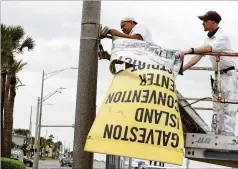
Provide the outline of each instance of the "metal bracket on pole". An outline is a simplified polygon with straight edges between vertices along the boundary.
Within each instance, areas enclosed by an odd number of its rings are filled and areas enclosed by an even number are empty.
[[[227,166],[234,167],[238,167],[238,137],[236,136],[214,135],[205,134],[187,133],[186,137],[185,148],[185,158],[191,159],[193,160],[200,161]],[[214,160],[214,162],[210,161]]]
[[[207,149],[222,150],[233,151],[237,151],[238,153],[238,136],[229,136],[221,135],[203,134],[191,133],[187,133],[186,136],[186,141],[185,146],[191,148],[198,148]]]
[[[233,152],[225,151],[227,152],[222,151],[218,151],[207,149],[205,149],[189,148],[185,150],[186,158],[193,158],[206,159],[210,159],[221,160],[237,161],[238,163],[238,152]]]
[[[98,38],[88,37],[85,37],[81,38],[81,40],[100,40]]]

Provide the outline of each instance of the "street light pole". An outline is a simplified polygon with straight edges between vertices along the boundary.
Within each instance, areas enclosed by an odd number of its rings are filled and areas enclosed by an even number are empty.
[[[44,81],[49,78],[65,70],[70,69],[79,69],[77,68],[73,67],[70,67],[66,68],[56,71],[45,74],[44,69],[42,73],[42,77],[41,94],[39,106],[39,120],[37,121],[38,123],[36,130],[36,132],[38,132],[35,139],[36,139],[37,143],[36,142],[37,151],[35,156],[34,157],[35,162],[34,169],[38,169],[39,163],[39,154],[40,142],[41,126],[42,112],[43,102],[49,98],[53,95],[58,91],[58,88],[55,92],[55,93],[50,94],[45,100],[43,97],[44,85]],[[60,89],[66,89],[61,87]],[[47,76],[48,75],[50,76]]]
[[[40,140],[41,126],[40,128],[41,124],[42,112],[43,95],[44,83],[44,79],[45,75],[44,74],[44,70],[42,73],[42,78],[41,93],[40,101],[39,112],[39,121],[38,128],[37,141],[36,148],[37,146],[36,150],[37,149],[35,158],[33,159],[36,159],[34,169],[38,169],[39,163],[39,154],[40,144]]]
[[[80,44],[79,63],[77,90],[76,106],[75,119],[74,142],[73,155],[73,169],[85,168],[89,169],[93,169],[93,153],[85,152],[84,148],[86,141],[87,136],[92,125],[95,117],[96,111],[96,100],[97,78],[98,60],[97,55],[98,49],[100,21],[101,1],[83,1],[81,32]]]
[[[40,142],[41,130],[42,124],[41,126],[42,116],[42,110],[43,104],[41,103],[45,101],[55,94],[60,91],[61,94],[62,91],[60,90],[65,89],[67,88],[63,88],[61,87],[59,88],[53,92],[43,98],[43,96],[40,100],[39,105],[39,118],[38,123],[37,127],[38,126],[36,130],[38,130],[37,133],[38,131],[36,138],[37,138],[36,145],[37,148],[35,149],[37,149],[36,154],[36,156],[34,156],[35,161],[36,160],[35,162],[34,169],[38,169],[39,165],[39,158]],[[43,82],[42,85],[44,84]]]
[[[43,70],[42,75],[42,82],[41,91],[41,95],[40,99],[41,97],[40,102],[40,111],[39,122],[39,126],[41,126],[42,111],[42,106],[43,108],[42,104],[43,106],[43,96],[44,84],[44,80],[45,74]],[[41,129],[41,127],[39,127],[39,134],[38,132],[39,137],[40,137]],[[38,146],[41,146],[39,145],[40,143],[40,138],[38,138],[39,139],[38,142]],[[37,152],[39,154],[39,151],[38,149]],[[38,159],[39,157],[39,156],[38,154]]]
[[[30,119],[29,128],[29,137],[28,141],[30,146],[32,145],[32,105],[31,107]]]
[[[35,138],[34,145],[34,149],[36,148],[37,150],[38,146],[38,135],[39,127],[38,129],[39,123],[39,111],[40,99],[38,96],[37,101],[37,110],[36,117],[35,132]],[[39,161],[37,159],[37,154],[34,150],[34,160],[33,165],[34,169],[36,169],[38,167],[38,163]]]

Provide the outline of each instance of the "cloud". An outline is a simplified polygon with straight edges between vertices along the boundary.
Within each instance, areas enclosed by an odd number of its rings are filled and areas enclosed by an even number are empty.
[[[29,35],[34,35],[34,39],[41,39],[50,40],[61,37],[69,39],[70,38],[76,38],[80,36],[80,28],[81,10],[82,2],[68,2],[64,1],[54,2],[53,1],[49,2],[35,1],[29,2],[25,1],[17,1],[13,2],[9,1],[5,1],[2,5],[2,22],[5,24],[9,24],[20,25],[24,27],[26,31]]]

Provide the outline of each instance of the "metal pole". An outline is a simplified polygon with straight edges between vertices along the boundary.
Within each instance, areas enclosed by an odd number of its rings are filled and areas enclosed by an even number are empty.
[[[47,135],[47,131],[46,129],[45,138],[44,148],[46,148],[46,143]],[[41,127],[42,127],[42,126],[41,125]],[[45,156],[45,153],[44,154]]]
[[[186,161],[186,169],[189,169],[190,161],[188,158]]]
[[[133,158],[129,157],[129,169],[132,169],[132,159]]]
[[[64,142],[64,155],[66,151],[66,139]]]
[[[210,71],[214,71],[213,68],[209,67],[192,67],[188,70],[199,70]],[[238,73],[238,69],[234,69],[237,71]]]
[[[84,149],[85,144],[88,133],[93,123],[96,113],[96,100],[97,78],[98,60],[97,56],[98,48],[99,37],[100,19],[101,5],[101,1],[83,1],[82,19],[81,28],[80,51],[79,58],[77,90],[76,108],[75,117],[74,143],[73,154],[73,169],[85,168],[89,169],[93,169],[93,153],[85,152]]]
[[[124,155],[123,160],[122,168],[125,168],[125,163],[127,156],[126,158]]]
[[[41,125],[41,127],[69,127],[74,128],[74,125]]]
[[[37,147],[36,160],[36,164],[34,169],[38,169],[39,163],[39,155],[40,143],[41,127],[42,111],[43,96],[44,82],[44,72],[43,70],[42,77],[42,82],[41,91],[40,104],[39,109],[40,107],[39,116],[39,129],[37,139]]]
[[[197,107],[192,107],[193,109],[198,110],[215,110],[213,108],[209,108]]]
[[[183,98],[178,98],[178,100],[197,100],[195,101],[199,100],[199,103],[201,101],[205,101],[218,102],[218,100],[214,98],[195,98],[185,97]],[[222,99],[221,102],[231,102],[238,103],[238,100],[230,99]]]
[[[207,55],[205,56],[209,55],[218,56],[225,57],[229,56],[232,57],[230,56],[237,57],[238,57],[238,53],[234,52],[205,52],[207,53],[198,54],[201,55],[205,55],[203,56]]]
[[[37,148],[38,138],[37,140],[38,135],[38,131],[39,119],[39,109],[40,99],[38,96],[37,101],[37,110],[36,117],[35,132],[35,138],[34,145],[34,149]],[[34,159],[33,168],[36,169],[36,166],[38,166],[37,154],[34,150]]]
[[[30,120],[30,125],[29,129],[30,137],[30,145],[32,145],[32,107],[31,105],[31,109]]]
[[[30,141],[31,137],[30,139],[31,135],[31,123],[32,111],[32,107],[31,105],[31,109],[29,121],[29,130],[28,128],[29,131],[26,143],[27,147],[28,146],[30,145]]]
[[[193,100],[206,101],[216,101],[214,99],[210,98],[205,98],[207,99],[203,98],[205,99],[201,98],[192,98],[188,97],[184,97],[182,98],[178,98],[178,100]]]
[[[217,136],[219,134],[220,116],[222,96],[221,89],[221,84],[220,69],[220,56],[218,56],[220,55],[216,56],[217,69],[217,73],[215,79],[217,80],[217,84],[214,85],[217,85],[217,94],[218,98],[217,107],[216,122],[216,128],[215,132]]]

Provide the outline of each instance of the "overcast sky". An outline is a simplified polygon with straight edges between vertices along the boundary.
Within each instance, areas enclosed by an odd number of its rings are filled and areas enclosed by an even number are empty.
[[[33,106],[33,135],[35,128],[36,108],[37,98],[40,94],[41,81],[42,70],[49,72],[69,67],[78,67],[81,13],[82,11],[82,2],[48,2],[44,1],[40,2],[16,1],[5,1],[1,3],[1,22],[7,25],[20,25],[24,27],[27,35],[32,37],[36,42],[36,46],[33,52],[27,52],[17,57],[25,60],[28,64],[22,72],[18,75],[22,81],[26,86],[18,89],[16,97],[14,113],[14,128],[29,128],[29,123],[30,107]],[[196,17],[203,14],[209,10],[215,10],[220,13],[223,19],[220,25],[230,38],[234,51],[238,51],[238,1],[222,2],[207,2],[203,1],[199,2],[152,2],[121,1],[115,2],[103,1],[101,9],[101,25],[120,30],[120,21],[123,16],[133,16],[141,23],[146,24],[151,30],[155,43],[163,47],[173,49],[185,49],[202,45],[206,34],[203,30],[202,22]],[[67,88],[63,93],[54,95],[45,102],[53,105],[44,105],[43,110],[42,124],[61,124],[70,125],[74,123],[76,89],[77,83],[77,70],[67,70],[45,81],[45,85],[44,96],[52,92],[61,86]],[[185,73],[177,78],[177,88],[184,96],[191,97],[211,97],[210,76],[213,73],[203,71],[197,72],[191,71]],[[98,74],[97,101],[97,105],[100,106],[102,102],[113,77],[108,70],[109,61],[99,61]],[[64,143],[72,149],[74,132],[72,128],[42,128],[42,136],[45,136],[47,129],[47,135],[52,134]],[[211,111],[199,111],[200,116],[204,119],[206,123],[210,126],[212,113]],[[103,40],[104,49],[110,51],[111,45],[111,40]],[[208,58],[204,58],[197,66],[211,66]],[[211,107],[213,103],[200,102],[194,106],[200,106]],[[199,163],[199,167],[212,167],[212,165]],[[238,135],[238,124],[236,127],[236,135]],[[191,166],[197,164],[196,162],[192,162]],[[104,158],[104,156],[97,156],[97,158]]]

